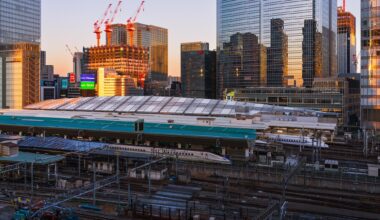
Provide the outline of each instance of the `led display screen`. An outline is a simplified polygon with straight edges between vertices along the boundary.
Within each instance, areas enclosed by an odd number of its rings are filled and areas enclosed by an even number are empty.
[[[81,74],[81,82],[95,82],[95,74]]]
[[[82,81],[80,85],[81,90],[95,90],[95,82],[84,82]]]

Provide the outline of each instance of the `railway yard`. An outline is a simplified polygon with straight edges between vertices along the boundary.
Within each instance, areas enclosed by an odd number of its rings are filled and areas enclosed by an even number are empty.
[[[268,112],[269,106],[244,106],[254,109],[242,117],[235,114],[218,116],[218,105],[228,106],[228,103],[209,102],[215,107],[205,107],[209,113],[205,116],[194,115],[142,114],[121,112],[116,113],[88,112],[90,108],[97,108],[96,99],[60,101],[61,108],[54,101],[35,105],[26,110],[15,112],[3,111],[0,117],[0,214],[0,219],[60,219],[64,220],[85,219],[222,219],[380,219],[380,148],[374,137],[365,140],[343,137],[334,123],[314,112],[296,109],[273,107],[273,112]],[[266,138],[264,132],[273,132]],[[87,109],[83,113],[74,109]],[[275,127],[276,121],[282,125]]]
[[[340,167],[335,170],[318,169],[311,167],[308,158],[304,163],[300,161],[299,166],[294,169],[290,166],[271,166],[249,161],[238,161],[231,165],[190,161],[179,161],[172,159],[164,159],[156,163],[148,163],[155,158],[134,159],[127,163],[120,157],[119,171],[98,171],[94,174],[92,169],[86,169],[83,165],[79,171],[77,155],[67,155],[65,160],[59,162],[59,174],[52,179],[66,179],[91,183],[94,178],[98,180],[106,179],[118,173],[121,178],[93,191],[84,189],[80,195],[58,205],[49,212],[41,213],[38,218],[46,218],[57,209],[71,211],[60,211],[71,213],[80,219],[190,219],[208,219],[212,216],[216,219],[252,219],[279,218],[283,209],[286,208],[286,219],[378,219],[380,215],[380,179],[376,177],[370,177],[361,171],[370,162],[376,163],[377,157],[373,156],[361,160],[351,159],[348,155],[359,158],[362,153],[358,147],[353,146],[346,151],[342,145],[334,145],[330,143],[329,153],[321,151],[321,159],[326,159],[342,161]],[[23,170],[21,167],[13,172],[2,173],[3,181],[1,182],[2,196],[0,202],[4,207],[17,205],[11,201],[17,198],[29,198],[33,201],[48,201],[55,198],[60,199],[57,195],[64,194],[68,199],[76,186],[56,187],[60,184],[52,180],[48,181],[42,176],[46,175],[44,169],[33,170],[34,180],[31,180],[30,168]],[[157,173],[149,172],[149,169],[162,170],[167,169],[165,177],[157,178]],[[298,154],[298,158],[307,158],[313,153],[306,149]],[[141,171],[147,173],[134,176],[130,173],[143,164]],[[82,154],[83,163],[95,156]],[[294,153],[294,147],[285,145],[284,149],[290,149]],[[106,156],[107,160],[115,163],[114,158]],[[351,163],[352,167],[344,166]],[[149,178],[149,173],[154,177]],[[82,190],[80,186],[76,189]]]

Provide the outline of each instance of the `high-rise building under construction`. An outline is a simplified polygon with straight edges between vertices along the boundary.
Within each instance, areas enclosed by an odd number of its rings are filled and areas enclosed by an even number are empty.
[[[110,68],[115,70],[118,74],[132,77],[134,79],[138,82],[138,86],[143,87],[148,73],[149,53],[149,49],[141,47],[119,46],[106,45],[104,46],[96,47],[84,48],[83,60],[84,64],[84,73],[96,73],[99,68]]]
[[[114,24],[111,26],[112,32],[111,39],[110,41],[112,46],[121,46],[128,45],[133,42],[133,46],[138,47],[143,47],[149,49],[149,67],[148,80],[159,81],[166,81],[168,74],[168,30],[164,28],[152,25],[148,25],[139,23],[133,23],[135,30],[133,36],[133,40],[134,41],[130,41],[130,34],[127,30],[125,24]]]

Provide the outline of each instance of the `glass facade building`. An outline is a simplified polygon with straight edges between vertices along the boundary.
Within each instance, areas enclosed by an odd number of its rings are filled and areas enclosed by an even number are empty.
[[[40,43],[41,33],[41,0],[0,0],[0,44],[9,44],[21,42]]]
[[[346,74],[353,73],[357,72],[357,68],[356,45],[356,19],[354,15],[340,7],[338,10],[338,39],[337,41],[338,45],[337,50],[338,48],[338,74]]]
[[[262,86],[269,83],[262,79],[273,79],[270,75],[277,76],[276,81],[269,84],[280,85],[296,84],[298,86],[302,86],[305,79],[311,81],[318,74],[323,77],[333,76],[337,75],[336,43],[337,33],[337,0],[248,0],[217,0],[217,39],[218,61],[218,93],[221,95],[228,86],[232,75],[236,75],[236,68],[242,73],[252,72],[251,74],[245,75],[243,81],[250,81],[249,85],[243,84],[234,86],[242,88],[249,86]],[[255,51],[253,56],[258,56],[260,61],[253,65],[259,65],[259,73],[242,67],[228,68],[222,57],[226,46],[230,49],[228,46],[232,36],[238,33],[243,34],[249,33],[256,36],[260,50]],[[308,48],[317,51],[313,53],[303,53],[305,33],[308,38],[316,41],[309,43]],[[252,53],[248,55],[237,46],[235,51],[228,52],[237,56],[241,56],[243,61],[245,55],[252,56]],[[305,59],[311,60],[311,64],[312,68],[305,74],[303,72],[303,63]],[[265,66],[270,63],[268,58],[283,59],[274,67]],[[315,28],[310,28],[304,26],[306,25],[313,25],[312,22],[304,22],[308,20],[315,21]],[[306,57],[305,54],[309,54],[314,57]],[[280,37],[273,37],[272,34],[278,35]],[[311,33],[305,31],[305,30],[313,31]],[[234,65],[239,65],[238,61]],[[261,82],[256,82],[258,78]],[[317,66],[320,70],[316,70]]]
[[[380,129],[380,28],[379,23],[380,17],[379,13],[380,7],[380,0],[361,0],[361,32],[362,36],[361,41],[362,46],[361,55],[361,117],[362,127],[366,129]]]
[[[182,97],[203,98],[215,99],[216,97],[215,90],[216,92],[216,51],[209,51],[209,44],[201,42],[194,42],[192,43],[185,43],[181,44],[181,71],[182,93]]]

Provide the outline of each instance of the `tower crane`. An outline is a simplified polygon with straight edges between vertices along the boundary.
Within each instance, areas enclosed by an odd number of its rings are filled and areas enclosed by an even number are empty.
[[[134,44],[134,37],[135,27],[134,25],[137,20],[137,19],[139,15],[143,9],[144,8],[145,0],[142,0],[142,1],[134,17],[130,17],[127,21],[127,30],[129,34],[129,42],[130,46],[133,46]]]
[[[346,10],[346,0],[343,0],[343,5],[342,9],[343,7],[343,12],[347,11]]]
[[[112,17],[112,18],[106,20],[108,21],[105,21],[105,30],[107,37],[106,35],[107,39],[107,45],[110,45],[111,43],[111,35],[112,31],[111,26],[113,24],[114,20],[120,9],[122,2],[122,0],[120,0],[117,5],[117,6],[114,11]]]
[[[66,44],[67,51],[72,55],[73,58],[74,56],[74,54],[69,46]]]
[[[109,4],[104,14],[103,15],[102,19],[99,21],[98,19],[94,24],[94,32],[96,35],[97,41],[97,45],[99,48],[100,44],[100,40],[102,31],[101,30],[101,26],[104,24],[105,20],[109,13],[111,9],[112,5],[113,4]]]

